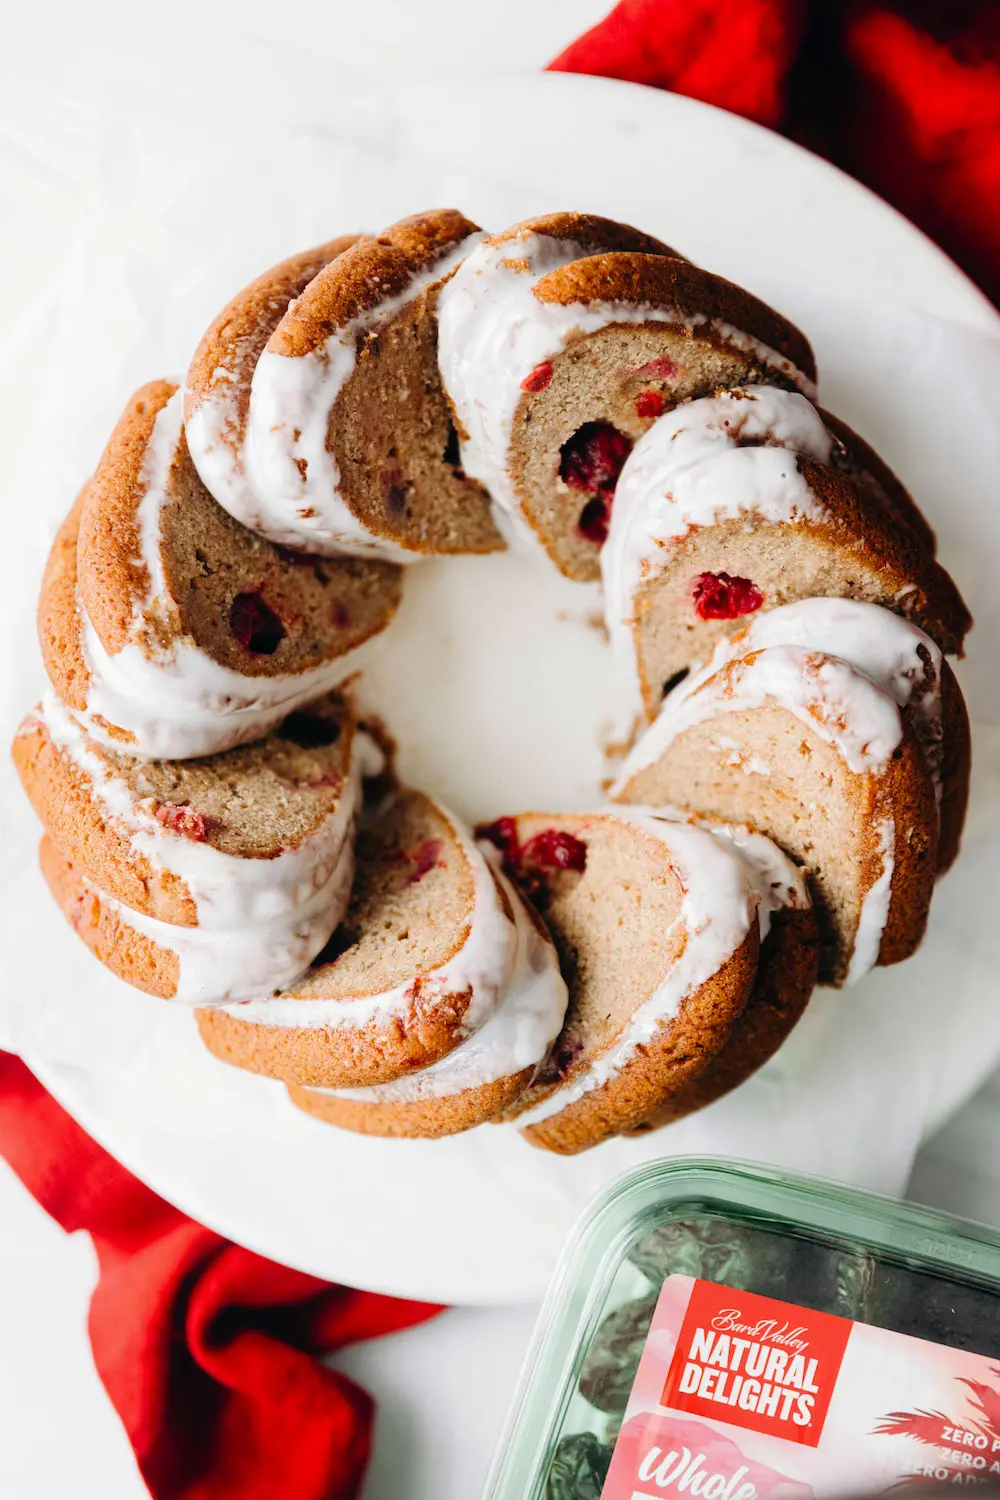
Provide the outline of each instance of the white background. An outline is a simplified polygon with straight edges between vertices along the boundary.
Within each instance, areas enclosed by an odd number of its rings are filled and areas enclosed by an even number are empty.
[[[384,68],[384,87],[391,90],[394,69],[420,79],[439,69],[466,72],[535,69],[606,9],[594,0],[505,0],[502,6],[455,0],[299,3],[219,5],[178,0],[169,8],[134,5],[22,8],[13,30],[5,23],[5,64],[23,76],[70,64],[85,82],[91,60],[114,61],[119,40],[133,47],[139,31],[150,83],[176,86],[177,109],[203,109],[211,119],[211,101],[187,98],[172,52],[159,45],[168,31],[225,71],[230,27],[271,49],[283,49],[290,39],[329,61],[329,87],[336,90],[338,75],[359,66]],[[32,1500],[72,1493],[77,1500],[134,1500],[144,1494],[126,1441],[92,1369],[85,1331],[86,1306],[96,1267],[86,1237],[67,1238],[51,1223],[0,1162],[0,1496]],[[532,1325],[533,1309],[451,1312],[427,1326],[350,1351],[337,1362],[377,1396],[380,1414],[366,1500],[469,1500],[479,1492]],[[1000,1223],[1000,1186],[993,1161],[1000,1083],[993,1083],[922,1155],[911,1190],[915,1197]],[[0,185],[5,234],[17,232],[18,205]],[[30,140],[5,144],[30,152]]]

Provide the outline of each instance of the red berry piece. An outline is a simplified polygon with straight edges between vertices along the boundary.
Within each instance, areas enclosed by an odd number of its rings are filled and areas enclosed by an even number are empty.
[[[350,624],[350,617],[349,612],[346,607],[342,602],[338,601],[333,604],[331,611],[331,621],[338,629],[347,629]]]
[[[701,574],[695,579],[692,591],[695,611],[702,620],[732,620],[760,609],[765,597],[751,580],[721,572],[716,574],[707,572]]]
[[[654,389],[641,391],[635,402],[635,408],[638,418],[647,419],[655,418],[662,414],[666,403],[662,393]]]
[[[341,723],[333,719],[326,719],[317,714],[304,711],[297,711],[290,714],[284,721],[280,730],[281,736],[304,748],[316,748],[330,745],[336,742],[341,734]]]
[[[546,1076],[552,1075],[558,1079],[564,1079],[583,1051],[583,1042],[579,1040],[563,1040],[558,1043],[552,1053],[546,1070]]]
[[[438,838],[432,838],[424,841],[410,858],[413,865],[413,869],[408,878],[406,884],[411,885],[417,884],[431,871],[436,868],[444,868],[444,862],[441,858],[443,847],[443,841]]]
[[[275,653],[286,634],[285,628],[277,614],[263,599],[259,592],[238,593],[233,599],[229,611],[229,628],[236,640],[247,650],[254,654],[269,655]]]
[[[553,374],[553,367],[551,362],[545,361],[533,369],[521,382],[521,389],[528,392],[535,393],[542,391],[550,384]]]
[[[661,379],[667,380],[675,378],[679,372],[679,365],[670,358],[662,357],[649,361],[634,371],[632,378]]]
[[[551,828],[544,830],[530,839],[521,850],[521,864],[543,870],[567,870],[582,873],[586,868],[587,852],[585,843],[571,834]]]
[[[599,546],[603,544],[607,538],[610,519],[611,496],[597,495],[584,506],[577,524],[579,533],[587,540]]]
[[[477,828],[477,836],[495,846],[502,854],[505,865],[516,865],[520,849],[516,821],[513,817],[503,817],[488,825],[482,825]]]
[[[609,423],[595,422],[585,424],[574,433],[562,448],[559,473],[566,486],[592,494],[604,493],[613,494],[622,468],[631,450],[632,441]]]
[[[207,829],[206,819],[189,804],[164,803],[155,807],[155,817],[159,823],[170,830],[194,841],[205,842]]]

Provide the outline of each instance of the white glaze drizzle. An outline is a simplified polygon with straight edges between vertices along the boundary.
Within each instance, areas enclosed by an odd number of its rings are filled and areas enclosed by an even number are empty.
[[[628,813],[616,811],[605,814],[642,830],[664,843],[684,891],[677,921],[687,936],[682,951],[653,994],[635,1012],[615,1043],[533,1108],[516,1117],[517,1128],[536,1124],[560,1112],[613,1079],[643,1045],[652,1041],[661,1027],[676,1018],[684,1001],[717,973],[744,941],[757,915],[760,893],[748,874],[747,861],[704,828],[662,817],[653,809],[629,809]]]
[[[853,774],[882,774],[903,736],[903,725],[898,705],[884,689],[844,660],[799,646],[772,645],[747,658],[736,657],[729,670],[708,678],[676,701],[671,694],[657,718],[628,755],[610,795],[627,795],[628,782],[640,771],[661,760],[679,734],[715,716],[755,709],[771,701],[787,710],[834,749]],[[886,920],[890,904],[895,831],[890,819],[891,838],[884,822],[879,833],[883,873],[864,895],[853,947],[848,983],[860,978],[877,958],[880,939],[875,940],[875,925]]]
[[[720,641],[706,665],[679,685],[670,696],[675,706],[698,689],[726,663],[773,645],[789,645],[826,653],[845,661],[887,693],[901,709],[905,707],[929,768],[939,805],[942,793],[941,766],[943,747],[941,686],[942,654],[936,643],[912,622],[880,606],[865,602],[832,598],[810,598],[755,615],[745,629]]]
[[[329,879],[301,903],[266,919],[249,921],[236,928],[181,927],[138,913],[85,881],[104,907],[116,914],[121,922],[177,956],[179,963],[177,988],[170,1002],[198,1006],[211,1006],[261,993],[261,989],[282,989],[298,980],[328,941],[346,912],[354,873],[353,840],[345,839]]]
[[[317,667],[297,673],[250,677],[215,661],[189,637],[180,634],[177,611],[164,575],[160,538],[160,518],[181,435],[182,398],[179,390],[158,414],[140,471],[143,494],[136,512],[141,561],[150,581],[145,597],[136,602],[130,639],[114,655],[106,650],[79,599],[81,645],[89,676],[84,718],[92,738],[120,753],[123,743],[108,732],[101,720],[133,734],[127,753],[154,759],[185,759],[218,752],[260,738],[282,721],[293,708],[311,701],[361,669],[370,658],[376,641],[369,641]],[[168,646],[151,645],[143,625],[151,617],[175,632]]]
[[[156,868],[168,871],[184,883],[196,907],[199,927],[218,931],[242,930],[300,910],[330,879],[339,862],[345,843],[350,843],[360,808],[364,736],[353,736],[349,767],[335,811],[307,838],[270,859],[228,855],[205,841],[193,840],[161,824],[155,816],[153,799],[138,799],[124,779],[115,775],[113,765],[98,749],[87,743],[88,733],[50,691],[36,714],[55,746],[75,764],[88,780],[90,795],[125,835],[131,848]]]
[[[340,491],[340,469],[327,444],[330,412],[355,368],[359,341],[395,316],[414,299],[446,278],[482,238],[479,233],[469,236],[427,268],[413,276],[402,293],[386,299],[331,334],[323,344],[302,356],[292,357],[264,350],[252,376],[246,438],[239,461],[255,503],[252,515],[242,514],[237,517],[274,541],[319,553],[374,557],[403,564],[419,561],[422,554],[370,530],[348,505]],[[206,412],[195,432],[200,462],[226,440],[222,413]],[[216,482],[219,465],[208,464],[212,482]]]
[[[522,899],[495,865],[495,871],[511,903],[516,923],[516,955],[504,992],[495,1010],[481,1028],[445,1057],[428,1068],[394,1082],[356,1089],[319,1090],[334,1096],[366,1103],[393,1105],[449,1096],[482,1087],[541,1064],[563,1025],[568,996],[553,944],[542,934],[526,912]],[[490,849],[483,850],[494,864]]]
[[[582,244],[525,231],[497,242],[480,244],[441,292],[438,309],[440,375],[466,436],[460,445],[463,470],[486,486],[507,528],[538,540],[525,519],[509,466],[514,417],[523,394],[522,381],[539,365],[560,355],[571,335],[592,333],[610,325],[662,322],[704,330],[796,381],[806,392],[814,392],[813,383],[788,360],[742,330],[689,309],[646,304],[599,302],[564,305],[540,301],[534,294],[538,281],[555,269],[596,252]]]
[[[748,876],[759,900],[758,911],[761,942],[768,936],[773,915],[780,910],[809,910],[812,904],[804,871],[767,836],[745,824],[723,822],[698,815],[681,808],[666,806],[655,810],[658,818],[685,823],[707,830],[733,850],[744,862]]]
[[[827,512],[797,468],[797,454],[828,464],[836,443],[813,405],[800,393],[764,386],[747,386],[690,401],[659,418],[636,443],[619,476],[607,540],[601,551],[606,623],[613,651],[623,730],[642,709],[635,606],[638,589],[658,570],[669,564],[671,545],[693,529],[743,515],[759,516],[773,523],[823,519]]]
[[[470,999],[462,1021],[463,1037],[476,1033],[494,1013],[509,983],[517,952],[517,927],[506,911],[490,867],[476,843],[457,818],[435,804],[449,823],[471,870],[473,882],[472,910],[464,940],[454,955],[434,970],[414,974],[410,979],[386,991],[336,999],[304,998],[292,994],[248,999],[225,1010],[238,1019],[255,1024],[291,1028],[365,1027],[382,1024],[407,1013],[413,1002],[413,984],[419,977],[421,1001],[470,991]]]
[[[677,699],[670,694],[657,717],[629,753],[610,795],[620,796],[634,775],[659,761],[677,736],[698,724],[718,716],[759,708],[770,701],[785,709],[836,750],[848,769],[857,774],[882,772],[902,738],[903,728],[898,706],[886,692],[844,660],[797,646],[775,645],[731,663],[731,669],[710,677],[695,690]]]
[[[876,965],[891,904],[891,888],[894,869],[895,825],[893,819],[881,819],[876,826],[879,850],[882,863],[880,874],[868,889],[863,898],[847,973],[844,983],[849,986],[855,983]]]

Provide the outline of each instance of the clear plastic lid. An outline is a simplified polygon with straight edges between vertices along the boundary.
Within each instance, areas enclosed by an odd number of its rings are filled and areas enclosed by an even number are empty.
[[[646,1166],[620,1179],[593,1204],[575,1228],[550,1288],[487,1489],[486,1500],[597,1500],[602,1495],[743,1494],[846,1494],[866,1493],[870,1474],[891,1476],[897,1489],[915,1465],[923,1480],[1000,1478],[1000,1339],[1000,1234],[954,1217],[817,1180],[709,1159],[687,1159]],[[760,1328],[796,1328],[806,1355],[798,1366],[805,1407],[824,1407],[803,1430],[780,1429],[781,1411],[798,1396],[748,1378]],[[700,1298],[735,1305],[711,1326],[741,1328],[746,1335],[723,1372],[732,1340],[714,1333],[715,1356],[695,1349],[679,1380],[696,1395],[666,1398],[663,1377],[683,1341],[698,1287]],[[656,1450],[664,1455],[648,1490],[616,1483],[616,1467],[626,1473],[625,1432],[639,1443],[658,1420],[676,1438],[677,1464],[694,1466],[686,1477],[669,1469],[666,1439]],[[973,1391],[992,1379],[996,1375],[996,1411]],[[942,1405],[931,1426],[917,1396]],[[809,1477],[823,1452],[830,1484]],[[775,1358],[794,1387],[792,1353]],[[724,1488],[734,1464],[751,1476]],[[715,1364],[699,1387],[698,1358]],[[643,1360],[653,1369],[654,1386],[638,1377]],[[911,1386],[901,1390],[899,1370],[912,1372]]]

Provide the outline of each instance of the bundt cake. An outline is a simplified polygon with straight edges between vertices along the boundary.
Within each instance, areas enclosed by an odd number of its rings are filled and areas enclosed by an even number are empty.
[[[746,292],[684,260],[678,253],[630,227],[585,215],[558,214],[530,220],[483,241],[462,264],[439,298],[439,351],[442,379],[455,411],[463,469],[487,487],[497,508],[542,545],[562,572],[574,580],[599,577],[599,557],[619,473],[635,439],[668,407],[719,388],[761,381],[814,390],[815,364],[807,340],[790,324]]]
[[[504,818],[481,831],[481,838],[499,851],[504,869],[537,905],[552,934],[570,994],[566,1020],[547,1067],[513,1111],[529,1143],[568,1155],[643,1122],[672,1092],[696,1077],[720,1051],[751,997],[759,951],[758,898],[743,860],[707,831],[646,812],[621,811],[592,814],[527,814]]]
[[[611,796],[617,801],[645,806],[678,806],[723,822],[748,821],[808,870],[821,930],[820,978],[837,986],[856,981],[875,964],[897,963],[916,950],[925,928],[936,866],[938,822],[932,778],[916,735],[889,694],[840,658],[800,647],[776,645],[732,659],[675,703],[671,698],[627,758]]]
[[[364,659],[356,650],[387,627],[400,600],[401,572],[391,564],[353,559],[309,559],[284,551],[233,521],[204,489],[190,460],[182,428],[180,392],[166,381],[146,385],[130,400],[97,469],[58,536],[43,583],[39,620],[43,654],[54,688],[97,738],[137,754],[175,759],[212,753],[262,736],[296,706],[309,701],[354,672]]]
[[[371,1136],[437,1138],[493,1121],[560,1155],[667,1124],[728,1094],[775,1054],[803,1012],[817,979],[839,986],[912,954],[924,932],[935,876],[957,857],[968,796],[971,734],[960,686],[942,653],[960,653],[971,618],[935,554],[935,533],[900,479],[860,436],[816,404],[816,366],[806,336],[765,304],[636,228],[586,214],[554,213],[488,235],[454,209],[403,219],[376,236],[344,236],[278,263],[235,296],[203,335],[181,389],[160,379],[136,392],[53,544],[43,579],[38,632],[52,690],[19,728],[13,758],[44,829],[38,858],[52,894],[83,942],[115,974],[146,993],[193,1005],[200,1037],[217,1058],[285,1085],[293,1105],[316,1119]],[[361,715],[349,684],[400,604],[405,563],[490,552],[527,540],[570,581],[602,581],[622,761],[605,811],[513,814],[473,834],[429,795],[398,783],[386,725]]]
[[[705,660],[720,637],[737,629],[746,616],[801,598],[824,596],[859,599],[897,610],[919,625],[947,651],[960,651],[970,620],[955,586],[899,511],[887,508],[884,487],[862,484],[814,407],[800,394],[763,386],[718,393],[678,408],[661,418],[637,443],[621,472],[608,540],[602,554],[606,620],[628,709],[653,717],[667,687],[692,666]]]
[[[519,944],[518,912],[481,852],[457,820],[420,792],[403,791],[372,825],[362,829],[357,846],[357,874],[347,914],[329,946],[302,981],[279,994],[198,1013],[200,1032],[211,1050],[227,1062],[283,1081],[329,1088],[365,1087],[406,1077],[439,1062],[485,1025],[501,1005],[515,970]]]
[[[22,724],[13,744],[14,759],[26,791],[49,836],[42,850],[42,869],[57,899],[88,946],[117,974],[151,993],[193,1003],[251,994],[293,982],[325,945],[346,909],[354,867],[354,830],[359,811],[366,746],[342,700],[332,695],[291,716],[265,740],[204,759],[152,762],[112,752],[92,740],[52,693]]]
[[[480,237],[475,225],[453,210],[443,210],[407,218],[374,238],[364,238],[328,262],[288,306],[256,362],[251,381],[244,462],[256,503],[250,521],[267,537],[312,552],[377,557],[403,564],[429,554],[490,552],[504,545],[490,515],[489,495],[461,470],[449,410],[438,376],[436,306],[442,285]]]

